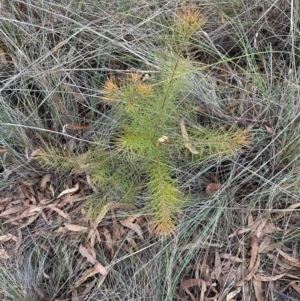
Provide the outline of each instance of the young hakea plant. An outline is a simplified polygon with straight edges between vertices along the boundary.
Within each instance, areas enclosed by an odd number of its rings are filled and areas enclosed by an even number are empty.
[[[234,156],[240,149],[251,146],[251,136],[248,131],[237,130],[231,131],[202,128],[197,127],[193,106],[189,106],[183,99],[188,98],[189,81],[191,77],[197,77],[197,70],[192,61],[183,56],[182,49],[196,32],[205,24],[206,20],[198,10],[188,8],[177,13],[177,19],[173,22],[172,27],[176,37],[170,37],[169,45],[174,45],[173,49],[164,52],[158,60],[160,67],[160,75],[150,81],[144,80],[139,73],[131,73],[121,80],[117,80],[113,77],[107,78],[103,87],[103,102],[112,107],[108,114],[116,114],[118,122],[110,139],[108,148],[91,150],[87,160],[82,166],[86,166],[91,174],[91,179],[104,195],[113,195],[108,202],[118,199],[123,202],[129,195],[133,200],[135,195],[141,194],[146,201],[145,212],[151,216],[154,232],[164,235],[175,232],[177,223],[176,219],[182,207],[188,199],[179,188],[180,184],[173,170],[180,168],[179,163],[187,158],[183,156],[184,150],[188,151],[192,157],[200,162],[209,158]]]

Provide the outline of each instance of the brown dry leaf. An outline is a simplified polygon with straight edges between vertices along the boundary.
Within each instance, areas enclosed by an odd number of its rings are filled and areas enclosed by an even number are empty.
[[[241,289],[240,287],[235,290],[229,293],[226,298],[226,301],[229,301],[233,299],[236,295],[240,293]]]
[[[185,122],[183,118],[182,118],[180,122],[180,126],[182,135],[184,142],[185,147],[189,149],[189,151],[193,154],[199,154],[199,153],[194,147],[190,141],[189,138],[185,125]]]
[[[242,263],[243,261],[241,258],[234,256],[231,254],[221,253],[220,256],[221,258],[228,259],[233,262]]]
[[[262,231],[264,235],[265,234],[271,234],[275,232],[276,231],[282,231],[282,230],[274,225],[274,223],[270,222],[268,222],[265,226]]]
[[[260,280],[264,282],[268,282],[275,281],[279,279],[280,279],[286,275],[286,273],[283,273],[278,275],[272,276],[261,276]]]
[[[4,153],[8,152],[8,149],[4,148],[0,148],[0,153]]]
[[[113,221],[112,229],[113,241],[117,241],[121,239],[121,234],[120,229],[121,225],[117,222],[116,216],[114,210],[115,209],[111,209],[112,223]]]
[[[131,245],[135,250],[136,251],[140,250],[139,249],[138,245],[137,244],[134,240],[133,238],[129,238],[128,240]]]
[[[279,249],[277,249],[278,253],[283,256],[283,257],[287,262],[291,264],[291,266],[300,268],[300,261],[297,259],[292,257],[281,250]]]
[[[107,250],[113,251],[113,243],[111,235],[107,228],[104,228],[103,231],[103,236],[104,234],[106,241],[105,241],[106,243],[106,247],[109,249]]]
[[[3,224],[7,224],[12,223],[21,219],[27,218],[28,217],[35,216],[36,214],[36,212],[30,212],[30,210],[28,209],[22,212],[24,213],[21,214],[8,219],[8,220],[3,223]],[[40,210],[35,210],[37,211],[41,211],[41,209],[39,208],[35,208]]]
[[[1,248],[0,249],[0,258],[3,259],[9,259],[10,258],[8,254],[5,249]]]
[[[55,233],[66,233],[66,228],[64,227],[59,227],[58,229],[53,232]]]
[[[259,267],[260,263],[260,256],[257,256],[257,260],[255,264],[248,274],[241,280],[236,283],[235,282],[235,287],[239,287],[243,286],[246,282],[250,281],[253,276],[257,271]]]
[[[42,156],[43,154],[43,153],[40,149],[36,149],[38,150],[33,151],[29,157],[27,157],[27,162],[29,162],[36,157]]]
[[[55,204],[52,204],[46,207],[56,212],[61,216],[68,220],[70,220],[70,218],[68,214],[63,212],[63,211],[59,209],[56,207],[55,208]]]
[[[21,225],[20,228],[21,229],[26,227],[36,220],[40,215],[40,214],[40,213],[33,216],[30,218],[29,219],[26,223]]]
[[[298,286],[296,281],[294,281],[290,283],[290,285],[299,295],[300,293],[300,287]]]
[[[283,261],[277,258],[279,257],[271,254],[267,254],[268,257],[275,263],[276,263],[277,266],[279,266],[288,271],[294,267],[289,263],[283,262]]]
[[[282,243],[275,243],[273,244],[272,244],[264,248],[260,253],[266,254],[270,252],[271,251],[275,250],[277,248],[282,246]]]
[[[259,257],[258,248],[258,241],[257,237],[253,236],[251,239],[251,257],[248,269],[251,270],[254,266],[257,260],[258,255]]]
[[[68,189],[66,189],[60,193],[58,197],[56,198],[58,199],[62,196],[66,194],[69,194],[75,192],[79,189],[79,183],[75,183],[77,184],[72,188]]]
[[[94,268],[96,272],[101,274],[103,275],[107,275],[108,273],[107,269],[101,264],[99,262],[97,263],[96,264]]]
[[[8,234],[0,236],[0,242],[5,242],[11,240],[15,240],[13,241],[18,242],[19,238],[15,236],[14,236],[11,234]]]
[[[124,226],[132,230],[137,233],[142,240],[144,240],[143,233],[143,232],[139,224],[137,224],[135,215],[131,217],[128,217],[124,220],[120,220],[120,223]]]
[[[207,287],[206,282],[202,279],[198,279],[194,278],[196,279],[190,279],[186,280],[181,283],[180,288],[185,290],[187,292],[189,291],[188,295],[189,293],[190,297],[192,295],[190,291],[188,289],[191,287],[195,286],[199,286],[201,289],[201,293],[199,301],[204,301],[205,296],[204,295],[207,289]]]
[[[272,240],[271,239],[269,236],[266,236],[260,244],[258,249],[258,253],[262,253],[270,244]]]
[[[8,62],[6,58],[6,55],[3,48],[1,46],[0,48],[0,60],[1,64],[6,65],[8,64]],[[1,8],[1,4],[0,6]]]
[[[265,124],[265,128],[267,131],[268,132],[272,135],[273,135],[274,131],[272,128],[266,125]]]
[[[0,214],[0,218],[3,218],[11,214],[14,214],[19,212],[25,209],[24,208],[23,206],[16,206],[14,207],[13,207],[5,211]]]
[[[88,228],[83,226],[67,223],[64,224],[66,229],[70,231],[76,232],[87,231],[88,229]]]
[[[260,221],[260,223],[255,232],[256,232],[256,237],[259,238],[261,237],[263,233],[263,229],[264,229],[267,222],[267,220],[262,218]]]
[[[52,176],[51,174],[47,174],[45,175],[44,175],[42,179],[40,184],[40,188],[41,192],[44,192],[46,190],[47,186],[47,182],[50,182]]]
[[[222,188],[222,185],[221,184],[213,183],[209,183],[206,187],[206,191],[205,189],[206,194],[212,194],[218,191]]]
[[[181,283],[180,288],[183,289],[184,287],[189,288],[195,286],[200,286],[198,287],[202,286],[202,282],[206,282],[202,279],[199,279],[195,278],[193,279],[189,279],[185,280]]]
[[[220,255],[218,251],[216,249],[215,253],[215,257],[214,270],[216,280],[218,281],[220,278],[222,270],[221,265]]]
[[[236,231],[228,236],[230,238],[235,237],[233,236],[241,235],[243,234],[251,231],[251,228],[247,228],[245,229],[244,229]]]
[[[258,273],[254,276],[253,282],[254,290],[256,298],[257,301],[266,301],[263,298],[262,284],[261,281],[261,275],[262,274]]]
[[[72,195],[70,194],[69,194],[62,197],[62,201],[59,204],[60,207],[64,207],[67,204],[73,205],[73,203],[85,200],[89,198],[89,196],[82,196],[80,193]]]
[[[93,264],[96,264],[96,258],[89,253],[87,248],[86,248],[80,244],[79,248],[79,252],[83,257],[87,258],[87,261]]]

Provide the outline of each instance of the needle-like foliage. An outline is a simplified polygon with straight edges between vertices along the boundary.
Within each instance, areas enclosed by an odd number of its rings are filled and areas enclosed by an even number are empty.
[[[102,97],[103,103],[112,107],[111,114],[119,119],[107,143],[107,147],[97,147],[90,150],[88,154],[79,154],[75,161],[73,157],[64,159],[59,155],[50,154],[42,156],[43,163],[47,165],[54,165],[65,168],[69,163],[82,162],[77,167],[85,167],[90,174],[92,182],[99,188],[103,195],[104,203],[118,200],[122,202],[130,196],[134,204],[134,196],[139,194],[145,196],[145,212],[151,216],[153,228],[159,234],[164,234],[174,233],[181,207],[187,202],[188,196],[181,191],[179,182],[174,171],[178,167],[178,162],[183,162],[192,157],[200,162],[210,158],[221,158],[233,156],[243,147],[248,147],[251,143],[251,136],[247,131],[210,128],[200,128],[196,126],[185,126],[185,119],[191,124],[197,124],[196,115],[192,104],[186,101],[189,96],[189,83],[192,78],[197,80],[201,74],[193,61],[184,55],[185,47],[196,31],[200,29],[207,19],[197,10],[187,9],[178,13],[178,17],[173,24],[173,33],[169,37],[168,47],[156,56],[160,72],[151,79],[146,80],[137,72],[133,72],[118,80],[114,77],[108,77],[104,83]],[[190,156],[183,155],[189,150]]]

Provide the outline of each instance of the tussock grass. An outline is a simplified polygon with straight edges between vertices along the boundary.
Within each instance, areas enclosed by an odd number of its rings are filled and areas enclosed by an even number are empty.
[[[6,54],[1,54],[0,89],[0,188],[13,187],[32,171],[42,175],[51,172],[56,175],[54,183],[57,192],[68,179],[88,174],[94,191],[89,202],[83,206],[92,221],[101,211],[101,205],[115,202],[135,204],[138,212],[143,212],[158,231],[166,226],[173,236],[157,237],[143,227],[144,240],[138,240],[138,250],[134,249],[128,236],[118,243],[114,254],[110,254],[104,242],[95,248],[98,260],[109,267],[109,274],[101,278],[89,293],[90,300],[188,300],[180,288],[182,281],[197,277],[197,265],[211,264],[214,252],[241,254],[241,244],[247,245],[250,234],[239,237],[229,235],[252,225],[249,221],[268,220],[281,229],[270,234],[272,241],[297,254],[298,249],[297,210],[277,216],[290,206],[299,202],[299,48],[298,9],[296,1],[188,1],[162,1],[140,2],[71,1],[27,2],[15,1],[1,1],[0,49]],[[48,298],[72,298],[66,293],[80,275],[82,260],[76,251],[81,238],[75,237],[69,249],[62,241],[50,239],[53,228],[45,226],[50,238],[39,238],[25,246],[24,258],[15,258],[0,269],[0,291],[7,300],[41,300],[32,283]],[[226,300],[226,295],[234,289],[233,283],[220,288],[219,300]],[[211,195],[205,190],[210,183],[220,185]],[[103,220],[105,228],[110,226],[110,212]],[[263,269],[272,263],[266,256],[261,264]],[[18,265],[28,267],[16,271]],[[2,235],[8,229],[2,225]],[[195,287],[193,294],[201,296]],[[43,278],[44,271],[50,279]]]

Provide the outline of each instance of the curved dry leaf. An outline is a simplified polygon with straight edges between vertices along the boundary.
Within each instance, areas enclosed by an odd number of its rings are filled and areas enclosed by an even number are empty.
[[[61,216],[68,220],[70,220],[70,218],[68,214],[59,209],[60,208],[55,207],[55,204],[52,204],[46,207],[56,212]]]
[[[272,128],[266,125],[265,124],[265,128],[267,131],[268,132],[272,135],[273,135],[274,131]]]
[[[291,266],[300,268],[300,261],[297,259],[293,257],[292,257],[281,250],[279,249],[277,249],[278,253],[282,256],[283,256],[284,260],[285,258],[287,262],[291,264]]]
[[[47,186],[47,181],[48,183],[51,179],[52,175],[51,174],[48,174],[44,175],[42,179],[40,184],[40,188],[41,192],[44,192],[46,190]]]
[[[180,122],[180,126],[182,135],[184,142],[185,147],[189,149],[189,151],[193,154],[199,154],[199,153],[194,147],[190,141],[189,138],[185,125],[185,122],[183,118],[182,118]]]
[[[96,264],[96,258],[95,258],[88,252],[87,248],[86,248],[81,244],[79,247],[79,252],[83,257],[87,258],[87,261],[93,264]]]
[[[67,223],[64,224],[66,229],[70,231],[76,232],[87,231],[88,229],[88,228],[83,226]]]
[[[231,300],[238,294],[239,294],[239,293],[241,290],[240,286],[239,288],[238,288],[235,290],[229,293],[226,298],[226,301],[230,301]]]
[[[244,285],[247,282],[251,280],[251,279],[257,271],[259,267],[260,263],[260,255],[259,257],[258,255],[257,260],[251,271],[241,280],[234,284],[236,285],[233,286],[238,287],[240,287]]]
[[[79,188],[79,183],[76,183],[76,184],[73,188],[67,189],[61,192],[57,198],[57,199],[66,194],[72,193],[77,191]]]
[[[128,241],[135,250],[136,251],[140,250],[139,249],[139,248],[137,244],[134,240],[135,239],[131,238],[129,239],[128,240]]]
[[[280,279],[286,275],[286,273],[283,273],[278,275],[272,276],[261,276],[260,279],[261,281],[266,282],[275,281],[279,279]]]
[[[188,279],[183,281],[180,286],[181,289],[185,288],[189,288],[194,286],[198,286],[201,287],[203,282],[205,283],[206,282],[202,279],[195,278],[193,279]]]
[[[137,233],[142,240],[144,240],[143,233],[143,232],[140,226],[135,222],[136,220],[136,218],[132,219],[132,217],[129,217],[124,220],[120,220],[120,223],[124,226],[132,230]]]

